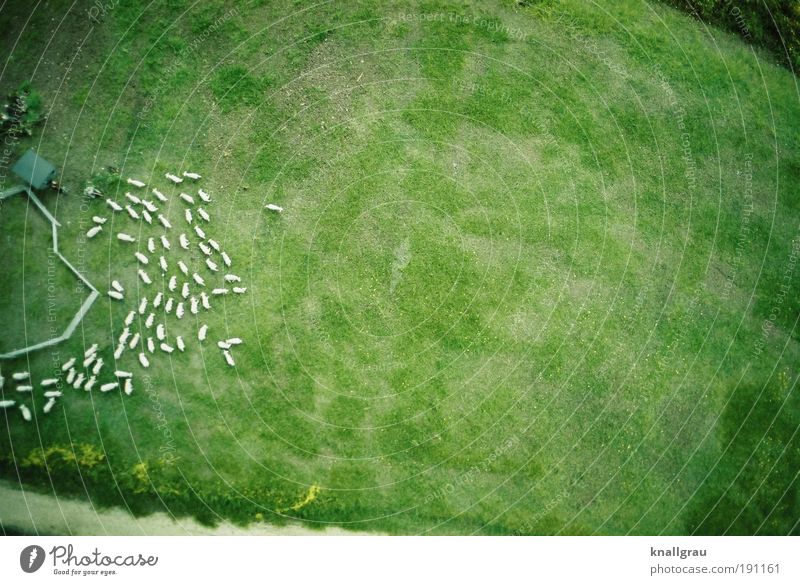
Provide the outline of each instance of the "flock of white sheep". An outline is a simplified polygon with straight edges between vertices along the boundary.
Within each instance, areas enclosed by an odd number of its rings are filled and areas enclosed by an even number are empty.
[[[140,368],[149,368],[151,358],[159,352],[169,354],[187,351],[187,341],[180,335],[171,335],[169,329],[170,318],[181,320],[189,312],[198,321],[197,342],[206,343],[210,328],[202,321],[202,313],[212,310],[212,297],[230,294],[245,294],[248,288],[241,286],[242,278],[231,272],[232,260],[217,241],[206,235],[212,217],[203,205],[212,203],[212,197],[202,189],[197,189],[196,196],[181,190],[178,197],[182,203],[186,230],[175,229],[165,215],[159,212],[159,204],[170,203],[170,198],[155,187],[150,191],[158,203],[136,194],[146,192],[146,183],[130,177],[126,182],[137,189],[134,193],[126,191],[124,206],[112,199],[104,200],[112,213],[135,222],[133,227],[140,228],[142,221],[154,225],[154,217],[164,232],[157,237],[146,237],[146,242],[138,242],[136,237],[122,231],[116,232],[115,239],[123,246],[138,244],[132,254],[136,261],[138,283],[130,297],[136,301],[124,320],[124,328],[116,338],[113,355],[116,368],[126,352],[136,353]],[[134,393],[133,372],[114,368],[111,374],[103,375],[104,361],[98,354],[98,344],[93,344],[80,358],[72,357],[62,364],[59,376],[41,380],[39,384],[44,391],[45,402],[41,412],[50,413],[66,386],[91,392],[96,386],[102,393],[120,389],[126,396]],[[217,340],[217,345],[226,364],[235,367],[234,348],[244,342],[240,337]],[[16,372],[11,375],[17,393],[33,393],[34,386],[29,372]],[[117,279],[112,279],[107,294],[113,301],[124,302],[129,299],[125,286]],[[89,239],[95,238],[106,230],[108,217],[96,215],[86,235]],[[167,180],[180,188],[186,179],[194,183],[202,179],[198,173],[184,172],[182,177],[169,173],[165,175]],[[172,244],[178,231],[177,241],[180,249],[187,252],[199,251],[195,258],[197,266],[191,266],[191,254],[177,259]],[[21,402],[18,407],[25,422],[33,419],[31,409]],[[18,402],[12,399],[1,399],[0,409],[13,408]],[[267,210],[279,213],[284,209],[268,203]],[[4,378],[0,374],[0,397],[4,397]],[[153,293],[151,301],[146,295],[151,288]],[[208,280],[220,286],[207,286]]]

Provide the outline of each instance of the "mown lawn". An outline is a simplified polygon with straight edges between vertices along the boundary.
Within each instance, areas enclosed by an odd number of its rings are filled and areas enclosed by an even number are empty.
[[[204,320],[218,338],[241,336],[235,371],[211,345],[160,359],[143,371],[129,352],[120,363],[138,377],[134,396],[68,391],[53,413],[26,425],[15,410],[0,420],[0,475],[39,489],[130,509],[139,515],[158,509],[207,521],[301,521],[394,533],[571,534],[800,534],[798,381],[800,114],[796,77],[769,56],[658,3],[635,0],[532,2],[405,2],[239,3],[168,0],[147,5],[120,3],[96,22],[64,1],[35,12],[23,3],[0,10],[7,59],[0,80],[7,92],[29,79],[52,108],[46,125],[17,149],[34,146],[61,169],[73,195],[44,199],[62,224],[62,250],[80,259],[100,291],[115,277],[137,292],[134,250],[111,239],[83,240],[91,215],[109,213],[101,201],[82,206],[79,192],[108,165],[166,190],[165,171],[198,170],[212,196],[213,233],[232,257],[249,293],[220,303]],[[21,368],[47,378],[56,363],[97,342],[108,362],[128,308],[102,298],[70,343],[1,366],[4,377]],[[30,229],[21,204],[2,208],[2,226]],[[23,314],[3,310],[3,330],[16,331]],[[19,240],[3,236],[4,255],[21,256]],[[121,200],[128,187],[103,177],[108,193]],[[179,329],[190,339],[198,323],[188,319]],[[263,211],[267,201],[286,208],[281,216]],[[159,231],[142,223],[139,242]],[[174,202],[168,216],[180,222],[181,204]]]

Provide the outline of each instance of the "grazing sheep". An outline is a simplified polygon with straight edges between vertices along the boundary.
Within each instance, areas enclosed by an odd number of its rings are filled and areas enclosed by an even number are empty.
[[[98,225],[96,225],[88,230],[86,233],[87,238],[91,239],[101,232],[103,230],[102,226]]]
[[[96,355],[92,354],[83,361],[83,366],[84,368],[88,368],[95,361],[96,357]]]
[[[125,346],[126,345],[122,344],[117,346],[114,353],[114,357],[117,361],[118,360],[120,359],[122,354],[125,349]]]
[[[84,391],[91,391],[97,381],[96,376],[92,375],[87,381],[84,385]]]
[[[176,309],[176,316],[178,319],[182,319],[184,315],[184,306],[182,302],[179,302]]]
[[[116,280],[112,280],[111,285],[112,288],[118,292],[123,293],[124,293],[124,289],[122,285]]]
[[[29,385],[20,385],[16,387],[16,391],[19,392],[23,393],[32,392],[33,388],[33,386]]]
[[[209,310],[211,309],[211,307],[208,296],[204,293],[206,292],[201,292],[200,294],[201,298],[201,302],[204,309]]]
[[[83,357],[87,357],[96,353],[99,347],[97,343],[96,343],[92,344],[85,352]]]
[[[233,287],[233,289],[232,289],[235,294],[245,294],[247,290],[247,288],[245,287]]]
[[[192,227],[199,238],[203,239],[207,238],[205,233],[199,225],[196,224]]]
[[[200,286],[205,286],[205,282],[203,278],[197,273],[196,272],[192,274],[192,277],[196,284]]]
[[[148,359],[145,353],[141,352],[140,354],[139,352],[138,358],[140,363],[144,368],[148,368],[150,364]]]
[[[151,213],[155,213],[158,211],[158,207],[151,202],[151,201],[142,199],[141,203],[146,209],[148,211]]]
[[[99,225],[105,224],[107,222],[107,218],[100,216],[93,216],[93,222]]]
[[[183,338],[181,336],[177,336],[176,339],[176,344],[179,351],[184,352],[186,348]]]
[[[54,390],[50,390],[52,391],[48,391],[44,392],[44,397],[49,398],[55,398],[63,396],[63,392],[62,391]]]
[[[188,250],[189,248],[189,241],[185,233],[181,233],[179,237],[179,241],[180,245],[184,250]]]
[[[206,222],[210,222],[210,215],[201,207],[200,206],[197,210],[198,215]]]
[[[265,206],[266,209],[279,213],[283,213],[283,208],[277,205],[270,203]]]
[[[145,297],[143,297],[140,302],[138,309],[139,314],[142,315],[146,312],[148,304],[148,299]]]
[[[211,256],[212,252],[210,248],[202,242],[198,242],[198,246],[201,250],[206,256]]]
[[[126,191],[125,196],[125,197],[134,204],[138,204],[137,205],[141,204],[141,200],[136,196]]]
[[[61,366],[62,371],[66,372],[68,370],[73,367],[73,366],[76,362],[76,358],[74,357],[73,357]]]
[[[142,270],[140,268],[138,271],[139,276],[143,282],[144,284],[148,285],[152,284],[152,282],[148,274]]]
[[[99,358],[96,362],[92,371],[92,374],[96,376],[100,374],[99,373],[103,366],[104,362],[103,358]]]
[[[116,291],[108,291],[108,293],[107,293],[109,297],[115,300],[123,300],[124,297],[123,294]]]
[[[183,299],[187,299],[189,297],[190,293],[189,283],[188,282],[184,282],[182,286],[181,295]]]
[[[127,178],[127,183],[139,188],[145,187],[145,183],[141,181],[131,178]]]
[[[154,299],[152,305],[154,308],[158,308],[161,304],[163,299],[163,293],[159,292]]]
[[[125,380],[124,385],[124,393],[129,396],[133,393],[133,389],[132,380],[131,378]]]
[[[160,266],[162,270],[165,274],[168,270],[168,265],[166,259],[162,256],[160,256],[159,261]]]
[[[237,345],[239,345],[243,343],[242,339],[237,337],[232,338],[228,339],[225,342],[232,346]]]
[[[155,345],[154,341],[152,337],[148,337],[147,342],[147,348],[150,354],[154,353],[155,349]]]
[[[157,326],[156,331],[156,336],[159,341],[163,341],[166,337],[165,327],[163,323],[159,323]]]
[[[5,378],[1,375],[0,376],[0,389],[1,391],[3,387],[5,382]]]
[[[153,237],[149,237],[147,243],[147,247],[148,251],[150,254],[154,254],[156,250],[156,248],[155,241]]]
[[[217,344],[220,349],[224,349],[225,350],[230,349],[231,345],[224,341],[218,341]]]
[[[208,243],[215,251],[220,252],[221,250],[219,243],[215,240],[209,238]]]
[[[126,317],[124,321],[125,326],[130,326],[133,321],[135,318],[136,312],[135,310],[131,310]]]
[[[191,172],[184,172],[186,171],[182,172],[183,176],[194,180],[198,180],[201,179],[201,175]]]
[[[155,315],[154,313],[150,313],[146,319],[145,324],[146,328],[148,328],[148,329],[152,327],[154,321]]]
[[[165,311],[167,314],[171,313],[173,306],[173,299],[171,296],[167,301],[165,305]]]
[[[140,218],[139,214],[129,205],[128,206],[127,204],[125,208],[128,213],[132,219],[137,220],[141,219]]]
[[[216,288],[214,289],[213,289],[211,294],[217,296],[222,295],[226,295],[229,293],[229,289],[225,288]]]
[[[133,335],[128,345],[129,349],[133,349],[138,346],[141,336],[139,332],[138,332]]]
[[[170,250],[171,246],[169,241],[164,234],[160,236],[161,243],[164,249],[166,250]]]
[[[126,343],[130,336],[130,331],[128,327],[125,327],[120,335],[118,339],[118,344],[122,344]]]
[[[54,386],[58,384],[58,378],[47,378],[49,379],[42,380],[40,384],[43,388],[46,388]],[[44,394],[47,395],[47,393]]]
[[[174,349],[174,348],[166,343],[161,343],[160,346],[161,350],[169,354],[173,353]]]
[[[24,420],[28,422],[32,421],[32,416],[30,411],[28,407],[26,405],[22,404],[19,407],[21,413]]]
[[[75,378],[77,374],[77,372],[74,368],[70,368],[68,373],[67,374],[66,379],[66,383],[71,385],[74,381]]]
[[[235,362],[231,354],[228,350],[223,350],[223,354],[226,361],[229,366],[234,367],[235,367]]]
[[[184,275],[188,276],[189,271],[187,266],[183,261],[179,260],[178,262],[178,266],[180,270]]]
[[[52,396],[46,403],[43,408],[43,412],[44,414],[48,414],[52,409],[56,402],[56,398]]]
[[[100,387],[100,391],[103,392],[108,392],[112,390],[116,389],[120,386],[118,382],[110,382],[108,383],[102,384]]]
[[[147,210],[142,210],[141,214],[143,218],[147,223],[152,225],[152,218],[150,214]]]
[[[201,189],[199,189],[198,192],[199,197],[205,202],[208,203],[212,201],[211,197],[208,193]]]
[[[15,401],[13,400],[0,400],[0,408],[4,409],[12,407],[15,403]]]
[[[171,276],[168,282],[168,289],[172,292],[174,292],[177,286],[177,278],[175,275]]]
[[[190,224],[192,223],[193,219],[193,217],[190,209],[185,209],[185,214],[184,212],[186,222]]]
[[[162,193],[158,190],[154,188],[153,190],[152,188],[152,193],[162,202],[168,202],[168,198]]]
[[[239,276],[232,274],[226,274],[224,277],[225,282],[233,283],[234,282],[241,282],[241,278]]]
[[[230,258],[226,252],[222,251],[221,256],[226,267],[230,267],[232,263]]]
[[[218,271],[218,267],[216,263],[209,258],[206,258],[206,263],[208,267],[212,272],[216,272]]]
[[[183,182],[183,179],[170,173],[166,173],[165,176],[167,179],[176,184],[179,184]]]
[[[138,251],[134,253],[134,254],[137,260],[141,263],[145,265],[149,264],[149,260],[147,256]]]
[[[160,215],[159,213],[158,218],[160,222],[165,228],[170,229],[172,227],[170,222],[161,214]]]
[[[190,302],[190,312],[195,315],[199,314],[199,305],[198,301],[196,297],[191,297]]]
[[[114,373],[115,377],[120,378],[130,378],[134,375],[132,373],[127,371],[121,370],[116,370]]]
[[[106,202],[111,209],[116,212],[122,211],[123,209],[121,206],[114,201],[110,199],[106,199]]]
[[[117,235],[117,239],[121,241],[132,243],[136,241],[136,239],[132,236],[128,234],[124,233],[118,233]]]
[[[180,198],[184,200],[186,202],[193,205],[194,204],[194,200],[191,196],[186,193],[181,192],[180,194]]]
[[[73,388],[76,389],[80,389],[82,384],[83,384],[85,377],[83,373],[79,373],[76,378],[73,384]]]
[[[198,332],[198,338],[200,342],[205,341],[207,334],[208,330],[208,326],[204,324],[200,328]]]

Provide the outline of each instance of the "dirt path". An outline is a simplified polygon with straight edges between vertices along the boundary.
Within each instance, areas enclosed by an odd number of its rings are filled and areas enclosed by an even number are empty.
[[[280,527],[267,524],[254,524],[247,528],[242,528],[226,522],[212,528],[202,525],[190,518],[173,519],[164,512],[138,518],[121,509],[96,509],[86,501],[68,499],[21,490],[19,485],[0,480],[0,524],[4,529],[29,534],[60,535],[285,535],[353,535],[364,534],[333,527],[315,531],[299,525],[292,525]]]

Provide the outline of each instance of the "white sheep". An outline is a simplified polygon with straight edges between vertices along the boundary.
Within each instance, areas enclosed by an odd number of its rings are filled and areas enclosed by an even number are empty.
[[[208,193],[201,189],[199,189],[198,192],[199,197],[203,200],[203,201],[208,203],[212,201],[211,197]]]
[[[198,331],[198,338],[200,342],[205,341],[207,334],[208,330],[208,326],[204,324],[205,325],[202,325]]]
[[[63,392],[62,391],[54,390],[50,390],[52,391],[48,391],[44,392],[44,397],[49,398],[55,398],[63,396]]]
[[[178,319],[182,319],[184,315],[184,306],[182,302],[179,302],[176,309],[176,316]]]
[[[270,203],[266,205],[265,204],[265,208],[271,211],[278,212],[276,213],[281,213],[283,212],[283,208],[277,205]]]
[[[28,407],[26,405],[22,404],[19,407],[21,413],[24,420],[28,422],[32,421],[32,416],[30,411]]]
[[[13,400],[0,400],[0,409],[4,409],[12,407],[15,403],[15,401]]]
[[[211,256],[212,252],[210,248],[205,244],[202,242],[198,242],[198,246],[201,250],[206,256]]]
[[[218,267],[216,263],[212,260],[210,258],[206,258],[206,264],[208,267],[212,272],[216,272],[218,271]]]
[[[203,239],[207,238],[205,233],[199,225],[196,224],[192,227],[199,238]]]
[[[183,261],[179,260],[178,262],[178,266],[180,270],[184,275],[188,276],[189,271],[187,266]]]
[[[76,363],[76,359],[77,358],[73,357],[72,358],[63,364],[61,368],[64,372],[68,371]]]
[[[112,280],[111,285],[112,289],[113,289],[120,293],[124,293],[124,287],[116,280]]]
[[[190,312],[195,315],[199,314],[199,305],[198,301],[196,297],[191,297],[190,302]]]
[[[33,388],[33,386],[29,385],[20,385],[16,387],[16,391],[21,393],[25,393],[32,392]]]
[[[83,373],[79,373],[76,378],[73,384],[73,388],[76,389],[80,389],[85,377]]]
[[[180,194],[180,198],[184,200],[186,202],[193,205],[194,204],[194,200],[191,196],[186,193],[181,192]]]
[[[215,251],[220,252],[221,250],[219,243],[215,240],[214,239],[210,239],[209,238],[208,243]]]
[[[120,378],[130,378],[134,375],[130,372],[122,370],[116,370],[114,373],[115,377]]]
[[[138,271],[139,276],[145,285],[150,285],[152,282],[148,274],[144,271],[140,269]]]
[[[142,210],[141,214],[143,218],[148,224],[152,225],[152,218],[150,214],[147,210]]]
[[[204,309],[208,310],[212,309],[210,304],[209,299],[205,292],[201,292],[200,294],[201,298],[201,302]]]
[[[166,173],[165,176],[167,179],[176,184],[179,184],[183,182],[183,179],[170,173]]]
[[[122,211],[123,209],[121,206],[114,201],[110,199],[106,199],[106,202],[111,209],[116,212]]]
[[[226,274],[224,277],[225,282],[231,283],[236,282],[241,282],[241,278],[237,275],[233,274]]]
[[[229,366],[233,367],[235,366],[235,362],[231,354],[228,350],[223,350],[223,354],[226,361]]]
[[[155,241],[153,237],[149,237],[147,243],[147,247],[148,251],[150,254],[154,254],[156,250],[156,248]]]
[[[185,209],[184,216],[185,214],[185,221],[190,224],[192,223],[193,219],[193,217],[190,209]]]
[[[92,354],[83,361],[83,366],[84,368],[88,368],[96,359],[96,355]]]
[[[112,290],[107,293],[109,297],[115,300],[123,300],[124,297],[123,294]]]
[[[125,205],[127,206],[125,208],[128,213],[132,219],[137,220],[141,219],[140,218],[138,212],[129,205]]]
[[[136,332],[131,339],[128,345],[129,349],[133,349],[138,346],[141,336],[139,332]]]
[[[168,198],[162,193],[158,190],[154,188],[153,190],[152,188],[152,193],[162,202],[168,202]]]
[[[99,373],[103,366],[104,362],[103,358],[99,358],[96,362],[92,371],[92,374],[96,376],[100,374]]]
[[[212,290],[211,294],[217,296],[223,295],[227,295],[229,293],[229,289],[225,288],[216,288]]]
[[[143,297],[140,301],[138,308],[138,311],[140,315],[144,315],[147,309],[148,303],[148,301],[147,297]]]
[[[27,370],[22,372],[16,372],[12,374],[12,379],[15,381],[20,381],[29,380],[30,378],[30,374]]]
[[[77,374],[77,372],[74,368],[70,368],[67,374],[66,379],[66,383],[71,385],[74,381]]]
[[[235,338],[230,338],[226,340],[226,344],[227,343],[232,346],[237,345],[239,345],[243,343],[242,339],[237,337],[233,337]]]
[[[123,344],[119,345],[118,345],[114,352],[114,359],[119,360],[126,346]]]
[[[125,380],[124,385],[124,393],[129,396],[133,393],[133,389],[132,378],[131,380],[130,378]]]
[[[148,337],[147,342],[147,348],[150,354],[154,353],[155,349],[155,343],[152,337]]]
[[[183,174],[183,176],[194,180],[198,180],[201,179],[201,175],[197,174],[198,173],[188,172],[185,171],[181,174]]]
[[[185,233],[181,233],[179,237],[179,241],[180,245],[184,250],[188,250],[189,248],[189,241]]]
[[[185,343],[182,337],[177,335],[176,340],[176,344],[179,351],[184,352],[186,348]]]
[[[125,326],[130,326],[133,321],[135,318],[136,312],[135,310],[131,310],[126,317],[124,321]]]
[[[136,241],[136,239],[132,236],[128,234],[121,232],[117,234],[117,239],[121,241],[132,243]]]
[[[164,256],[160,256],[159,261],[160,266],[162,270],[165,274],[168,270],[168,265],[166,260]]]
[[[203,207],[199,207],[197,210],[198,215],[206,222],[210,222],[210,216]]]
[[[192,274],[192,277],[196,284],[200,286],[205,286],[205,282],[203,278],[197,273],[196,272]]]
[[[161,343],[160,346],[161,350],[169,354],[173,353],[174,349],[174,348],[166,343]]]
[[[128,340],[130,337],[130,331],[128,327],[126,327],[120,335],[118,339],[118,343],[121,344],[125,344]]]
[[[145,183],[139,180],[131,178],[127,178],[127,183],[132,185],[138,188],[142,188],[145,187]]]
[[[168,239],[165,235],[161,235],[160,237],[161,243],[164,249],[166,250],[170,250],[171,246],[171,245]]]
[[[182,286],[181,295],[183,299],[187,299],[189,297],[190,293],[189,283],[188,282],[184,282]]]
[[[165,327],[163,323],[159,323],[156,328],[156,336],[159,341],[163,341],[166,337]]]
[[[146,209],[148,211],[151,213],[155,213],[157,212],[159,208],[150,201],[148,200],[142,199],[141,203]]]
[[[145,265],[149,264],[149,260],[148,257],[140,252],[136,251],[134,254],[137,260],[141,263]]]
[[[247,287],[233,287],[233,289],[232,289],[235,294],[245,294],[247,290]]]
[[[149,367],[150,363],[145,353],[141,352],[138,356],[139,361],[142,366],[142,367],[147,368]]]
[[[162,292],[159,292],[154,299],[152,305],[154,308],[158,308],[161,304],[164,296]]]
[[[58,384],[58,378],[49,378],[41,381],[40,385],[44,388],[55,386]],[[46,392],[45,395],[47,394]]]
[[[44,414],[48,414],[52,409],[56,402],[56,398],[52,396],[46,403],[43,408],[43,412]]]
[[[99,225],[96,225],[88,230],[86,233],[87,238],[89,238],[89,239],[93,238],[102,231],[103,231],[103,227]]]
[[[120,386],[118,382],[110,382],[108,383],[102,384],[100,387],[100,391],[103,392],[108,392],[112,390],[116,389]]]
[[[2,390],[4,386],[5,380],[5,379],[1,374],[0,377],[0,390]]]
[[[222,251],[221,256],[226,267],[230,267],[232,263],[230,258],[226,252]]]
[[[126,191],[125,196],[131,203],[138,205],[141,204],[141,200],[136,196]]]
[[[172,226],[170,222],[162,214],[158,214],[158,218],[160,222],[165,228],[170,229],[171,229]]]
[[[145,324],[146,328],[150,329],[152,326],[154,321],[155,315],[154,313],[150,313],[147,318],[146,317]]]
[[[224,349],[225,350],[230,349],[231,345],[224,341],[218,341],[217,344],[220,349]]]
[[[96,376],[91,376],[84,385],[84,391],[91,391],[95,384],[96,384],[97,380]]]
[[[105,224],[107,222],[107,218],[100,216],[93,216],[93,222],[99,225]]]
[[[84,354],[84,357],[88,357],[88,356],[96,353],[99,347],[97,343],[93,343],[89,348],[88,347]]]
[[[177,277],[174,275],[172,275],[169,280],[168,283],[168,287],[169,291],[173,292],[176,290],[177,284]]]
[[[174,302],[172,297],[169,297],[165,305],[165,313],[170,314],[172,310],[173,306],[173,302]]]

